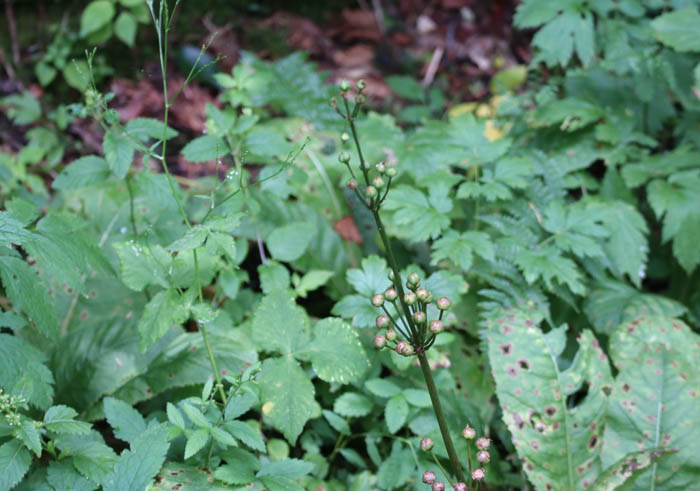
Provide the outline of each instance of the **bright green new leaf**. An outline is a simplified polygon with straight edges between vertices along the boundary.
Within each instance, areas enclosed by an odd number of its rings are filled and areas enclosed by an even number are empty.
[[[104,410],[107,420],[112,427],[115,437],[127,442],[133,444],[138,437],[146,431],[146,424],[142,415],[135,409],[131,405],[112,397],[106,397],[104,400]]]
[[[274,229],[270,235],[266,238],[266,243],[273,257],[280,261],[290,262],[295,260],[302,256],[308,247],[314,234],[314,230],[311,224],[307,222],[294,222],[278,228]]]
[[[447,213],[452,209],[451,200],[437,207],[420,191],[410,186],[404,185],[399,185],[392,188],[383,205],[384,209],[395,211],[392,218],[392,222],[401,227],[401,236],[413,242],[421,242],[438,236],[440,232],[449,226],[450,219]]]
[[[407,415],[408,417],[409,407],[407,401],[403,394],[397,394],[389,399],[385,407],[385,413],[384,411],[386,425],[390,433],[394,434],[406,423]]]
[[[109,167],[117,178],[122,179],[126,176],[134,158],[135,149],[133,144],[121,130],[113,129],[109,129],[105,134],[103,141],[103,151]]]
[[[229,150],[225,141],[218,137],[211,135],[205,135],[192,140],[183,148],[181,152],[185,159],[191,162],[200,163],[215,160],[228,154]]]
[[[108,0],[94,0],[88,4],[82,12],[80,24],[80,36],[85,37],[94,32],[98,31],[111,21],[115,13],[115,9],[113,3]]]
[[[114,465],[114,469],[107,477],[104,484],[105,491],[130,491],[138,489],[146,489],[160,469],[165,459],[166,453],[169,447],[167,427],[164,423],[152,426],[132,442],[130,450],[124,451]]]
[[[469,270],[473,261],[473,254],[474,252],[488,261],[493,261],[495,257],[494,247],[487,234],[482,232],[470,231],[459,233],[453,230],[449,230],[439,239],[433,243],[433,253],[431,257],[431,264],[436,264],[442,259],[448,259],[456,263],[465,271]]]
[[[263,464],[261,469],[257,472],[256,477],[273,476],[286,477],[292,479],[298,479],[311,472],[315,468],[313,463],[297,459],[284,459],[284,460],[273,462]]]
[[[353,392],[346,392],[335,399],[333,410],[339,415],[347,417],[360,417],[369,414],[373,406],[372,401],[364,395]]]
[[[0,489],[7,490],[12,488],[22,479],[29,469],[32,462],[32,457],[30,453],[19,440],[13,439],[0,445]]]
[[[188,434],[185,447],[184,458],[188,459],[200,451],[209,441],[211,434],[209,428],[200,428]]]
[[[254,450],[265,453],[266,451],[264,442],[260,432],[251,425],[241,421],[230,421],[224,424],[224,426],[229,433],[249,447]]]
[[[552,278],[563,285],[567,285],[573,293],[582,294],[585,292],[585,287],[581,280],[583,279],[581,273],[573,261],[564,257],[560,254],[559,250],[551,246],[527,250],[523,250],[515,259],[515,263],[523,273],[527,282],[531,284],[540,278],[543,279],[548,288],[552,288]]]
[[[695,6],[666,13],[657,17],[651,22],[651,26],[654,32],[655,37],[664,44],[680,52],[686,52],[690,51],[695,52],[700,51],[700,14]]]
[[[133,15],[123,10],[117,18],[114,25],[114,29],[116,36],[128,46],[132,47],[134,44],[137,28],[137,22]]]
[[[374,379],[370,379],[365,382],[365,386],[374,396],[385,398],[389,398],[401,393],[401,388],[390,380],[382,378],[376,378]]]
[[[367,304],[371,305],[369,301],[370,297],[376,293],[383,293],[391,284],[387,276],[389,270],[385,260],[375,255],[371,255],[362,259],[361,263],[362,269],[349,269],[346,274],[348,281],[359,294],[366,296],[367,300]]]
[[[121,278],[125,285],[135,291],[142,291],[144,287],[150,284],[155,284],[168,288],[167,278],[172,259],[170,254],[160,246],[155,245],[151,246],[133,242],[126,243],[113,243],[114,247],[120,260]]]
[[[74,420],[78,413],[73,409],[63,405],[49,407],[44,416],[43,421],[47,430],[55,433],[62,434],[78,435],[90,433],[91,426],[90,423]]]
[[[253,334],[253,339],[262,346],[263,351],[278,351],[284,354],[291,354],[307,344],[308,338],[306,331],[307,319],[304,310],[296,305],[289,291],[277,289],[264,296],[255,311],[252,324]]]
[[[488,342],[489,356],[504,419],[529,479],[539,489],[563,487],[571,490],[583,488],[585,483],[592,483],[602,468],[599,455],[603,436],[603,414],[607,405],[607,395],[611,389],[612,379],[606,356],[590,331],[583,331],[578,341],[579,349],[569,367],[564,369],[559,360],[566,343],[565,327],[554,329],[545,335],[537,326],[542,317],[537,311],[507,310],[488,319],[484,336]],[[585,397],[578,402],[573,396],[583,387],[588,388]]]
[[[94,155],[90,155],[77,159],[67,166],[53,181],[52,188],[61,190],[70,189],[77,189],[97,184],[101,184],[109,178],[110,172],[110,165],[103,159]]]

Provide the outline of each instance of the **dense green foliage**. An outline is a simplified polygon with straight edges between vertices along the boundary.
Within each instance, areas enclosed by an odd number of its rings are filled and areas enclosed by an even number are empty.
[[[26,147],[14,155],[0,153],[0,270],[0,490],[183,489],[427,489],[420,481],[425,470],[450,483],[448,455],[417,358],[373,347],[378,310],[369,299],[389,288],[387,251],[369,211],[344,184],[352,177],[342,160],[395,163],[398,171],[379,211],[402,275],[418,273],[434,296],[453,299],[443,331],[426,354],[462,467],[477,457],[471,441],[458,436],[466,424],[492,440],[484,467],[486,488],[587,489],[690,489],[700,481],[700,289],[700,14],[695,1],[524,0],[516,10],[515,27],[535,28],[533,61],[522,84],[492,83],[498,94],[477,110],[461,104],[440,115],[437,95],[399,77],[390,82],[413,109],[398,116],[359,111],[355,123],[364,156],[340,134],[349,128],[327,102],[339,93],[299,52],[269,64],[246,52],[230,74],[218,73],[221,107],[207,106],[207,132],[186,142],[163,120],[140,118],[123,123],[88,76],[75,85],[57,57],[35,65],[38,79],[47,83],[61,68],[68,83],[84,90],[84,102],[49,113],[29,92],[0,100],[15,125],[30,125]],[[113,35],[131,45],[138,23],[154,21],[163,57],[167,61],[168,11],[148,10],[141,2],[95,0],[82,13],[80,37],[100,43]],[[102,152],[64,163],[61,131],[77,116],[94,118],[104,130]],[[188,163],[217,162],[217,174],[196,180],[179,179],[167,170],[174,147]],[[363,240],[348,241],[338,232],[351,217]],[[97,58],[89,56],[80,77],[94,73]],[[435,441],[431,452],[420,449],[424,437]]]

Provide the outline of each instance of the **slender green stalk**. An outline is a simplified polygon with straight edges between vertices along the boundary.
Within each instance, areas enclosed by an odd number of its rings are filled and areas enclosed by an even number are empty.
[[[157,31],[162,79],[162,86],[164,103],[163,134],[161,145],[161,162],[173,196],[176,201],[179,211],[188,229],[193,228],[175,186],[175,182],[169,170],[166,158],[168,122],[169,110],[171,103],[168,97],[166,68],[168,41],[168,33],[171,17],[168,10],[166,0],[161,0],[159,14],[157,20],[152,7],[151,12]],[[198,323],[199,330],[203,340],[220,395],[224,404],[227,405],[227,399],[216,364],[215,358],[208,339],[206,328],[202,323]],[[199,299],[203,303],[203,293],[200,278],[197,250],[193,249],[193,254],[195,273]],[[165,28],[163,23],[165,19]]]

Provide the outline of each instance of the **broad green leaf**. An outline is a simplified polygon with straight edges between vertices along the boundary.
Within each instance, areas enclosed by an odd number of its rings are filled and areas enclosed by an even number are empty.
[[[138,329],[141,340],[141,352],[143,352],[166,333],[169,329],[175,325],[179,325],[187,319],[189,315],[189,309],[185,298],[174,289],[170,288],[159,292],[148,302],[140,319],[138,325]]]
[[[244,138],[246,149],[254,155],[284,157],[295,148],[288,142],[282,133],[271,127],[257,126],[246,134]]]
[[[108,474],[113,471],[114,464],[118,458],[112,449],[106,445],[101,435],[95,431],[91,431],[87,434],[75,435],[62,435],[60,439],[54,440],[58,449],[59,449],[64,457],[72,457],[73,464],[80,473],[89,479],[96,482],[104,482]]]
[[[31,123],[38,119],[41,115],[41,106],[38,99],[33,96],[31,92],[27,91],[18,94],[10,95],[0,99],[0,106],[5,107],[7,114],[13,121],[16,125],[26,125]]]
[[[105,134],[103,142],[103,151],[109,167],[117,178],[123,179],[127,174],[134,158],[135,149],[132,142],[120,130],[114,129],[110,129]]]
[[[115,437],[131,444],[133,444],[140,435],[146,431],[146,424],[142,415],[130,405],[112,397],[106,397],[104,400],[104,410],[107,420],[112,427]]]
[[[292,479],[298,479],[306,475],[312,471],[315,464],[297,459],[287,459],[263,464],[261,469],[257,472],[256,477],[271,476],[275,476],[286,477]]]
[[[596,331],[600,333],[609,334],[624,322],[635,319],[641,316],[657,316],[678,317],[686,313],[687,309],[682,304],[664,296],[648,293],[643,293],[626,284],[610,280],[599,283],[584,300],[584,311],[592,323]]]
[[[334,318],[326,318],[316,323],[313,329],[313,340],[298,353],[311,359],[313,368],[321,379],[325,381],[346,384],[358,381],[365,372],[369,366],[369,362],[356,331],[340,319]]]
[[[283,265],[275,261],[269,261],[267,264],[258,266],[257,270],[260,280],[263,293],[268,294],[276,290],[278,291],[285,290],[290,286],[290,274],[288,269]]]
[[[308,292],[315,290],[326,283],[335,274],[333,271],[317,270],[312,270],[303,275],[295,289],[296,293],[303,298],[307,295]]]
[[[9,256],[0,256],[0,278],[5,289],[7,296],[12,300],[14,308],[22,311],[37,327],[40,332],[49,338],[54,339],[59,335],[59,326],[54,307],[54,303],[47,290],[39,281],[35,271],[28,266],[26,262],[18,258]]]
[[[391,284],[387,276],[389,271],[385,260],[375,255],[371,255],[361,260],[361,269],[349,269],[346,274],[348,281],[359,294],[366,296],[367,302],[370,306],[370,297],[376,293],[383,293]]]
[[[403,394],[407,401],[412,405],[416,407],[429,408],[432,404],[431,399],[428,391],[421,389],[409,389],[404,389]]]
[[[373,405],[371,400],[365,396],[361,394],[353,392],[346,392],[340,396],[335,400],[333,410],[339,415],[347,417],[358,417],[365,416],[371,412]]]
[[[696,7],[687,7],[689,8],[674,11],[658,16],[651,22],[651,26],[654,32],[655,37],[664,44],[678,51],[683,52],[691,51],[693,52],[700,51],[700,14]]]
[[[203,244],[207,237],[208,231],[204,226],[196,225],[188,230],[185,235],[176,240],[167,247],[167,250],[172,251],[187,251],[198,248]]]
[[[487,234],[482,232],[471,231],[460,233],[453,230],[449,230],[439,239],[433,243],[433,253],[431,257],[431,264],[437,264],[442,259],[448,259],[456,263],[465,271],[469,270],[473,261],[473,253],[476,253],[488,261],[493,261],[495,257],[494,247]]]
[[[133,47],[137,29],[137,20],[128,12],[122,11],[115,22],[114,27],[115,33],[119,39],[125,43],[128,47]]]
[[[377,483],[380,488],[389,490],[401,487],[405,483],[414,475],[414,462],[412,454],[409,449],[405,448],[396,440],[392,447],[392,451],[390,455],[382,461],[377,473]]]
[[[70,463],[63,461],[54,461],[48,466],[47,473],[47,480],[54,490],[91,491],[95,490],[98,486],[97,484],[80,475],[76,469]]]
[[[133,441],[130,450],[124,451],[114,465],[114,470],[107,476],[104,486],[105,491],[128,491],[148,488],[155,476],[160,470],[169,447],[167,427],[163,424],[152,426]]]
[[[225,141],[218,137],[211,135],[205,135],[192,140],[183,148],[181,152],[185,159],[191,162],[200,163],[215,160],[228,154],[229,150]]]
[[[32,462],[32,457],[30,453],[19,440],[14,439],[6,442],[0,445],[0,489],[7,490],[11,489],[22,479],[29,469]]]
[[[8,334],[0,333],[0,358],[2,362],[2,370],[0,370],[0,387],[6,392],[13,395],[22,395],[31,405],[44,409],[51,405],[53,394],[53,375],[46,365],[46,356],[31,345],[19,338]]]
[[[378,314],[377,310],[371,304],[368,296],[356,295],[347,295],[332,308],[331,313],[347,319],[351,319],[352,326],[356,328],[371,328],[375,326],[376,318]],[[349,270],[348,274],[352,271],[357,270]]]
[[[545,247],[521,251],[519,255],[515,258],[515,263],[523,273],[527,282],[531,284],[540,278],[544,281],[548,288],[552,288],[552,281],[553,279],[563,285],[567,285],[575,294],[583,294],[586,288],[582,282],[583,278],[576,264],[571,260],[562,256],[557,248],[550,246]]]
[[[310,244],[314,231],[310,223],[306,222],[295,222],[275,229],[266,239],[266,243],[273,257],[280,261],[290,262],[295,260],[302,256]]]
[[[251,425],[241,421],[230,421],[224,424],[224,426],[229,433],[249,447],[254,450],[265,453],[265,444],[261,435],[260,432]]]
[[[365,386],[373,395],[384,398],[389,398],[401,393],[401,389],[399,386],[387,379],[380,378],[376,378],[365,381]]]
[[[553,201],[544,212],[543,228],[552,234],[551,238],[557,246],[564,251],[568,251],[582,258],[587,257],[599,257],[604,255],[599,240],[608,236],[609,232],[599,223],[602,219],[601,214],[595,210],[587,207],[585,203],[579,202],[565,207],[558,201]]]
[[[622,488],[625,483],[632,482],[641,474],[646,471],[649,467],[656,464],[661,460],[675,452],[674,450],[659,448],[636,451],[623,457],[613,465],[607,468],[597,479],[590,489],[601,491],[611,491]]]
[[[262,412],[264,421],[280,431],[290,443],[294,444],[301,433],[306,422],[316,414],[321,412],[314,398],[315,388],[299,364],[291,357],[265,359],[259,380],[261,392]]]
[[[53,181],[52,188],[62,190],[71,189],[77,189],[105,182],[109,178],[110,172],[110,168],[107,162],[103,159],[94,155],[90,155],[77,159],[67,166],[63,170]]]
[[[401,394],[397,394],[389,399],[385,407],[385,421],[389,432],[393,434],[397,432],[406,422],[409,410],[409,407],[405,397]]]
[[[421,242],[438,236],[440,232],[449,226],[450,220],[448,213],[452,207],[451,201],[446,201],[447,205],[434,206],[422,192],[410,186],[404,185],[399,185],[392,188],[383,205],[383,209],[395,211],[390,221],[400,227],[401,236],[413,242]]]
[[[282,290],[274,290],[264,297],[255,310],[252,326],[254,340],[261,345],[264,351],[278,351],[284,354],[290,354],[295,352],[300,348],[306,345],[307,340],[306,327],[307,322],[304,310],[295,304],[294,299],[288,291]]]
[[[217,426],[213,426],[208,429],[213,439],[225,447],[233,447],[238,446],[236,439],[229,432],[224,429]],[[232,423],[241,423],[235,421]]]
[[[185,461],[197,453],[209,442],[210,436],[210,430],[207,428],[200,428],[188,434],[184,455]]]
[[[115,13],[115,9],[113,3],[107,0],[94,0],[86,6],[82,13],[80,23],[80,36],[85,37],[90,34],[99,30],[111,21]]]
[[[175,405],[170,402],[167,402],[166,409],[169,422],[174,425],[181,429],[185,430],[185,421],[179,409]]]
[[[424,88],[420,83],[410,76],[395,75],[393,76],[386,77],[385,81],[394,92],[401,97],[411,100],[422,102],[425,101]]]
[[[700,395],[700,378],[698,368],[699,337],[675,319],[653,317],[625,323],[612,335],[610,343],[611,356],[620,372],[616,379],[606,417],[607,422],[602,457],[604,466],[612,465],[629,453],[641,450],[652,450],[660,447],[677,449],[678,452],[660,461],[636,478],[628,489],[649,489],[655,487],[667,489],[685,489],[697,482],[697,476],[700,471],[700,454],[697,447],[700,440],[700,430],[694,417]]]
[[[166,130],[162,121],[150,118],[136,118],[130,120],[125,127],[126,131],[133,137],[146,143],[149,139],[160,140],[165,136],[168,139],[173,138],[178,135],[177,131],[169,127]]]
[[[324,409],[322,412],[324,417],[333,428],[340,433],[344,435],[350,435],[351,431],[349,425],[345,419],[331,411]]]
[[[25,419],[15,430],[15,436],[19,438],[27,448],[33,452],[37,458],[41,458],[42,451],[41,438],[38,430],[35,425],[33,420]]]
[[[4,248],[12,248],[12,244],[21,245],[26,240],[30,238],[32,234],[24,228],[24,225],[19,221],[13,218],[6,212],[0,210],[0,245]]]
[[[489,357],[496,384],[496,391],[503,410],[503,417],[528,477],[537,489],[557,488],[580,489],[594,480],[601,470],[600,453],[604,421],[602,417],[606,407],[612,380],[606,356],[590,331],[583,331],[578,339],[579,348],[570,366],[564,370],[559,360],[566,343],[565,327],[554,329],[545,335],[537,326],[543,316],[536,311],[507,310],[488,319],[484,336],[488,342]],[[588,390],[582,400],[576,400],[574,395],[583,388]]]
[[[249,392],[245,392],[245,393],[234,396],[229,399],[224,412],[224,419],[227,421],[237,418],[250,410],[257,401],[257,399],[255,395]]]
[[[186,403],[182,405],[182,408],[192,423],[196,426],[202,428],[209,428],[213,425],[200,410],[191,404]]]
[[[49,407],[44,416],[43,421],[47,430],[55,433],[62,434],[78,435],[90,433],[91,426],[90,423],[74,420],[78,413],[73,409],[63,405]]]
[[[156,245],[150,246],[131,241],[123,243],[114,243],[113,246],[120,260],[121,279],[128,288],[137,291],[142,291],[144,287],[150,284],[155,284],[168,288],[167,278],[172,259],[170,254],[160,246]]]
[[[200,467],[196,465],[185,464],[181,462],[166,462],[152,485],[152,489],[163,491],[171,491],[174,489],[179,489],[183,491],[209,490],[216,491],[225,491],[232,488],[213,479],[212,474],[210,469]],[[233,465],[219,467],[216,472],[224,467],[240,467]],[[214,475],[216,479],[220,479],[215,472]],[[251,481],[245,481],[245,484]]]
[[[253,471],[246,467],[237,464],[227,464],[219,466],[214,473],[214,477],[228,484],[243,485],[250,483],[255,480],[255,475]]]

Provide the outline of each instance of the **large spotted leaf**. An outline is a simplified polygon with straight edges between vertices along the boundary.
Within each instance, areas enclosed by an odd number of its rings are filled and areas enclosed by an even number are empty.
[[[607,425],[605,430],[602,460],[604,466],[611,465],[630,452],[655,449],[674,449],[675,453],[652,465],[633,480],[627,489],[653,489],[678,490],[693,489],[700,480],[700,426],[696,423],[700,409],[700,375],[697,368],[700,363],[700,338],[681,322],[670,318],[652,317],[639,319],[624,324],[613,334],[610,344],[611,357],[620,372],[616,379],[606,417]]]
[[[600,446],[602,431],[602,416],[607,405],[607,395],[611,388],[612,379],[606,356],[591,331],[584,331],[578,338],[579,349],[567,369],[561,356],[567,341],[565,327],[555,328],[544,334],[537,325],[543,317],[538,311],[508,310],[488,319],[485,334],[488,341],[490,362],[496,383],[496,391],[502,407],[504,420],[512,435],[513,441],[528,477],[538,490],[564,489],[568,490],[583,489],[591,485],[601,471]]]

